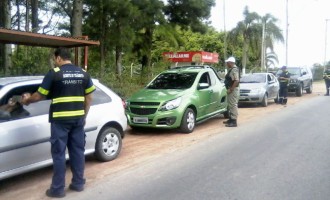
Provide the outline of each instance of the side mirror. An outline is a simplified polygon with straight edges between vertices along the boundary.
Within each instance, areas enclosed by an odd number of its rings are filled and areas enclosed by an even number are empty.
[[[306,75],[308,73],[304,72],[303,71],[302,75]]]
[[[209,88],[210,85],[207,83],[199,83],[198,86],[199,91],[200,89],[204,89]]]

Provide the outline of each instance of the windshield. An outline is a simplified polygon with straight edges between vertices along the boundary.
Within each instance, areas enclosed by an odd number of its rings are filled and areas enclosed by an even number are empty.
[[[240,80],[240,83],[265,83],[266,81],[266,76],[263,74],[251,74],[243,76],[242,76]]]
[[[186,89],[191,87],[197,75],[197,73],[162,73],[164,74],[160,74],[154,81],[149,84],[147,88],[150,89]]]
[[[294,76],[295,75],[300,75],[298,76],[302,75],[300,73],[300,68],[287,68],[288,71],[290,75]],[[282,70],[280,70],[277,72],[277,76],[281,74],[282,72]]]

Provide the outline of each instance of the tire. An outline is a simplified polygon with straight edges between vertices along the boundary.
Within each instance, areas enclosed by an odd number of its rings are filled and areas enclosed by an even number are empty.
[[[313,83],[311,82],[309,86],[310,87],[306,89],[306,93],[311,94],[313,90]]]
[[[303,93],[303,89],[302,84],[299,84],[298,88],[296,90],[296,96],[301,97]]]
[[[187,108],[186,111],[185,111],[181,122],[180,129],[183,133],[189,133],[193,132],[194,129],[196,124],[196,118],[195,113],[191,108]]]
[[[95,152],[94,154],[96,158],[100,161],[105,162],[113,160],[118,156],[121,150],[122,146],[122,140],[121,136],[120,131],[115,128],[111,127],[104,127],[100,132],[97,138],[95,146]]]
[[[268,106],[268,95],[266,94],[265,93],[261,103],[261,106],[266,107]]]

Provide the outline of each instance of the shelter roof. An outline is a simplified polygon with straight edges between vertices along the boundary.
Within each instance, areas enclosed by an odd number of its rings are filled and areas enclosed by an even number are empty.
[[[79,47],[95,45],[99,45],[100,43],[99,41],[89,40],[85,37],[80,38],[66,37],[56,36],[36,33],[13,30],[12,30],[1,28],[0,29],[0,43],[7,44],[16,44],[32,46],[37,46],[57,48],[58,47],[65,47],[69,48],[74,47]]]

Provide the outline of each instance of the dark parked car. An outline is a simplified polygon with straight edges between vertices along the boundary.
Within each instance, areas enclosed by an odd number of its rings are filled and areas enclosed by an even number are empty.
[[[306,90],[306,93],[312,93],[313,87],[313,76],[310,68],[308,67],[287,67],[287,69],[290,74],[290,79],[288,87],[289,92],[295,92],[296,96],[300,97],[301,96],[303,95],[303,90]],[[281,71],[283,70],[279,69],[276,74],[278,76],[283,72]]]

